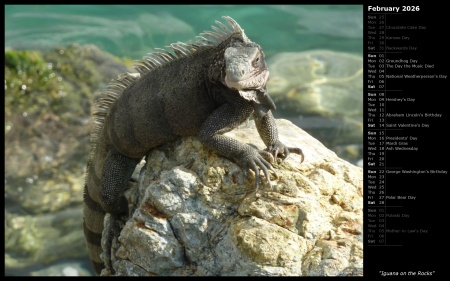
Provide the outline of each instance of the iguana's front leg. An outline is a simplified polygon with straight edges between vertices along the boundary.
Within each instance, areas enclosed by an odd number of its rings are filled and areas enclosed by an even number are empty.
[[[287,147],[279,141],[278,136],[278,132],[274,117],[273,116],[270,109],[265,106],[260,104],[254,103],[253,105],[254,111],[253,115],[254,115],[255,122],[258,132],[266,146],[266,150],[273,156],[274,161],[277,162],[277,159],[280,155],[283,162],[288,157],[290,152],[298,154],[301,156],[301,163],[304,159],[304,154],[300,148]]]
[[[272,165],[267,161],[263,157],[258,150],[248,144],[242,143],[237,140],[221,135],[235,128],[246,120],[251,114],[253,110],[251,102],[242,100],[231,103],[225,103],[211,114],[201,126],[199,134],[200,141],[206,146],[212,149],[218,154],[230,159],[243,168],[245,176],[251,168],[255,173],[256,183],[257,188],[261,184],[260,175],[260,170],[262,170],[269,183],[269,170],[273,170]]]

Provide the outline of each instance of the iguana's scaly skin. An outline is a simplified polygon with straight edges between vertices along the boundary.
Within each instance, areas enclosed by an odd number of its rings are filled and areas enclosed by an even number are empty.
[[[111,261],[104,264],[100,257],[102,252],[101,243],[104,215],[110,212],[112,224],[107,232],[106,248],[110,249],[113,238],[119,235],[122,222],[128,218],[128,204],[123,194],[127,187],[135,166],[153,148],[182,136],[198,136],[202,143],[220,155],[230,159],[242,167],[245,173],[252,169],[255,173],[257,187],[261,184],[260,169],[269,183],[269,170],[273,170],[270,162],[275,160],[279,156],[284,160],[291,151],[303,155],[299,148],[287,148],[278,139],[277,129],[271,111],[276,107],[266,92],[266,83],[269,75],[263,52],[259,45],[250,41],[236,22],[229,17],[224,17],[229,27],[216,20],[217,27],[213,26],[214,31],[207,31],[200,34],[195,41],[188,44],[180,43],[173,44],[143,58],[135,67],[139,73],[132,74],[127,73],[112,81],[104,91],[93,114],[94,129],[91,135],[91,148],[87,168],[86,183],[84,191],[84,230],[90,258],[98,275],[105,266],[113,274]],[[259,151],[252,146],[222,135],[244,122],[253,113],[259,134],[267,147],[266,151]]]

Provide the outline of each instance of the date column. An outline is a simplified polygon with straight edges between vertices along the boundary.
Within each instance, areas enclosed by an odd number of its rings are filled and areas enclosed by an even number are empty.
[[[384,38],[385,26],[385,14],[373,13],[368,13],[367,18],[367,64],[366,75],[367,79],[366,100],[366,138],[367,138],[365,166],[366,176],[366,211],[367,239],[367,245],[384,245],[386,241],[385,236],[385,164],[385,121],[384,117],[385,111],[385,67],[384,63],[385,53],[385,42]]]

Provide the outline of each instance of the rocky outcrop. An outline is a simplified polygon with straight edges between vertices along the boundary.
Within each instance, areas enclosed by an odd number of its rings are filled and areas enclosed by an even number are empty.
[[[361,275],[363,260],[362,225],[363,215],[363,202],[362,198],[363,178],[362,168],[353,165],[339,158],[318,141],[288,121],[277,120],[281,141],[288,146],[300,147],[306,156],[303,163],[298,155],[292,155],[283,163],[274,165],[278,177],[271,176],[272,189],[266,184],[255,190],[253,173],[246,179],[241,168],[229,160],[220,157],[208,150],[194,137],[187,138],[159,147],[148,154],[145,165],[140,174],[138,183],[127,192],[130,204],[131,218],[127,221],[113,250],[115,258],[113,266],[117,275],[275,275],[283,276],[298,275],[320,276]],[[252,122],[251,124],[232,131],[227,135],[260,148],[264,147]],[[110,275],[109,271],[103,270],[102,275]],[[107,216],[105,224],[110,224]]]

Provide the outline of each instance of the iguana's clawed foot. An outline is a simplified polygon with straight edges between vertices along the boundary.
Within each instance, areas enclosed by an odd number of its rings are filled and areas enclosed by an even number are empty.
[[[248,177],[248,171],[251,170],[255,173],[255,181],[256,189],[258,189],[261,185],[260,171],[262,171],[267,180],[267,181],[271,188],[269,171],[272,171],[276,176],[276,173],[273,168],[271,164],[264,157],[268,157],[268,153],[264,151],[260,151],[256,149],[251,149],[243,154],[239,161],[243,169],[245,177]]]
[[[277,163],[278,156],[281,160],[281,163],[287,159],[290,153],[295,153],[300,155],[301,157],[301,164],[304,160],[304,155],[301,149],[299,148],[287,147],[282,143],[279,141],[277,141],[266,149],[267,152],[270,152],[274,159],[275,163]]]
[[[274,156],[269,152],[265,150],[260,150],[258,151],[261,156],[268,162],[270,163],[274,163]]]
[[[304,155],[301,149],[299,148],[286,147],[285,145],[278,141],[276,143],[264,150],[258,150],[255,146],[250,144],[254,149],[249,152],[244,153],[238,163],[242,163],[241,165],[243,168],[245,178],[248,177],[248,171],[251,170],[255,173],[255,179],[256,191],[261,185],[260,171],[262,171],[270,187],[272,187],[270,180],[270,170],[278,179],[278,176],[273,167],[271,163],[277,163],[278,158],[281,159],[281,163],[286,160],[290,153],[295,153],[301,155],[301,163],[304,159]]]

